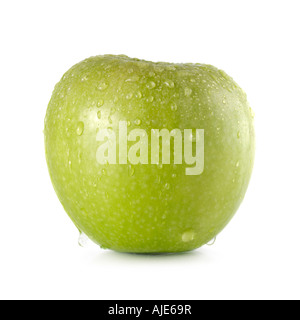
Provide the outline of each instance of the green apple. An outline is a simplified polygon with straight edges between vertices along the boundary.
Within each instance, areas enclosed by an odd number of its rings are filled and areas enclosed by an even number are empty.
[[[56,86],[49,104],[45,121],[45,136],[46,158],[52,182],[63,207],[79,230],[102,247],[122,252],[149,253],[181,252],[195,249],[211,241],[230,221],[244,198],[253,167],[255,143],[252,112],[247,101],[246,95],[227,73],[209,65],[193,64],[154,63],[122,56],[105,55],[90,58],[72,67]],[[159,149],[158,156],[153,153],[154,133],[158,133]],[[192,152],[188,158],[188,145],[192,147]],[[171,135],[163,138],[163,130]],[[177,141],[172,132],[178,134]],[[169,160],[163,154],[169,155]]]

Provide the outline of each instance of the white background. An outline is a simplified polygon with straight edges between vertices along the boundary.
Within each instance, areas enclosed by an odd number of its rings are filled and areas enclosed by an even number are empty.
[[[300,299],[300,235],[299,174],[300,159],[299,146],[300,88],[299,1],[239,1],[160,0],[80,1],[11,1],[0,3],[0,142],[0,227],[0,299]],[[245,200],[234,219],[218,237],[214,246],[206,246],[191,253],[169,256],[135,256],[100,250],[97,246],[79,247],[77,243],[77,231],[63,210],[51,185],[44,156],[43,123],[47,105],[54,87],[64,72],[74,64],[90,56],[105,53],[127,55],[154,61],[209,63],[223,69],[234,78],[247,93],[249,101],[256,115],[257,152],[254,172]]]

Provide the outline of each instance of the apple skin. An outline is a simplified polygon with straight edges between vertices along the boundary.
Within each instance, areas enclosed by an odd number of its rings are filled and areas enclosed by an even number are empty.
[[[254,162],[255,142],[252,111],[248,104],[246,95],[227,73],[209,65],[188,64],[155,63],[121,56],[105,55],[93,57],[77,64],[67,71],[55,88],[47,110],[45,121],[45,144],[47,164],[54,188],[64,208],[78,229],[103,248],[108,248],[116,251],[138,253],[169,253],[193,250],[209,242],[227,225],[241,204],[249,182]],[[96,152],[100,143],[95,140],[98,129],[109,128],[117,130],[119,121],[128,121],[129,129],[141,128],[150,133],[151,129],[205,129],[205,170],[200,176],[189,176],[185,174],[186,165],[100,165],[96,160]]]

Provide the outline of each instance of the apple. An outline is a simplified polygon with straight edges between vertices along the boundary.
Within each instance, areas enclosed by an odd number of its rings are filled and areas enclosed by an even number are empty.
[[[188,64],[154,63],[124,56],[105,55],[90,58],[77,64],[67,71],[55,88],[48,107],[45,122],[45,145],[47,162],[51,179],[56,192],[65,210],[78,229],[101,247],[121,252],[144,253],[171,253],[193,250],[211,241],[229,222],[239,207],[245,195],[253,167],[255,146],[253,115],[245,93],[226,73],[210,65]]]

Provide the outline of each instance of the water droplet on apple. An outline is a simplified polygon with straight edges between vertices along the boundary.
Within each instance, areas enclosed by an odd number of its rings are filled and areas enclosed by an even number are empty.
[[[140,99],[142,98],[142,94],[139,90],[136,94],[136,96],[139,100]]]
[[[81,151],[78,155],[78,163],[81,164],[82,159],[82,155]]]
[[[154,101],[154,97],[152,96],[149,97],[149,99],[148,97],[146,101],[149,102],[153,102]]]
[[[105,82],[101,82],[98,87],[99,90],[102,91],[106,90],[108,88],[108,84]]]
[[[78,136],[81,136],[83,134],[84,130],[84,124],[83,122],[79,122],[77,125],[77,127],[76,132]]]
[[[135,124],[139,126],[141,124],[141,120],[140,119],[136,119],[134,122]]]
[[[214,238],[206,244],[209,245],[207,246],[211,246],[214,245],[216,241],[216,237]]]
[[[237,134],[237,138],[240,139],[240,131],[238,131]]]
[[[173,111],[177,111],[178,108],[176,104],[173,104],[171,107],[172,112]]]
[[[164,187],[167,191],[168,190],[170,189],[170,184],[168,183],[166,183]]]
[[[84,82],[88,80],[88,77],[87,76],[83,76],[81,79],[81,82]]]
[[[148,83],[147,86],[148,89],[152,89],[156,87],[156,83],[152,81]]]
[[[192,89],[190,88],[185,88],[185,96],[189,97],[189,95],[190,97],[192,93]]]
[[[90,240],[86,234],[80,231],[79,237],[78,238],[78,242],[79,246],[84,247],[88,246],[87,245],[90,241]]]
[[[170,88],[174,88],[175,86],[175,85],[173,81],[167,81],[166,80],[165,85]]]
[[[240,166],[240,162],[238,161],[237,160],[236,167],[239,167]]]
[[[135,82],[139,81],[140,77],[136,75],[134,75],[129,78],[124,81],[126,82]]]
[[[100,120],[101,118],[101,111],[98,111],[97,114],[98,119]]]
[[[130,165],[128,167],[128,174],[131,178],[133,176],[135,172],[134,168]]]
[[[196,234],[195,234],[194,230],[188,230],[182,234],[182,241],[185,242],[190,242],[194,240]]]
[[[101,108],[100,107],[104,105],[104,99],[103,101],[102,99],[98,101],[97,106],[97,107]]]

